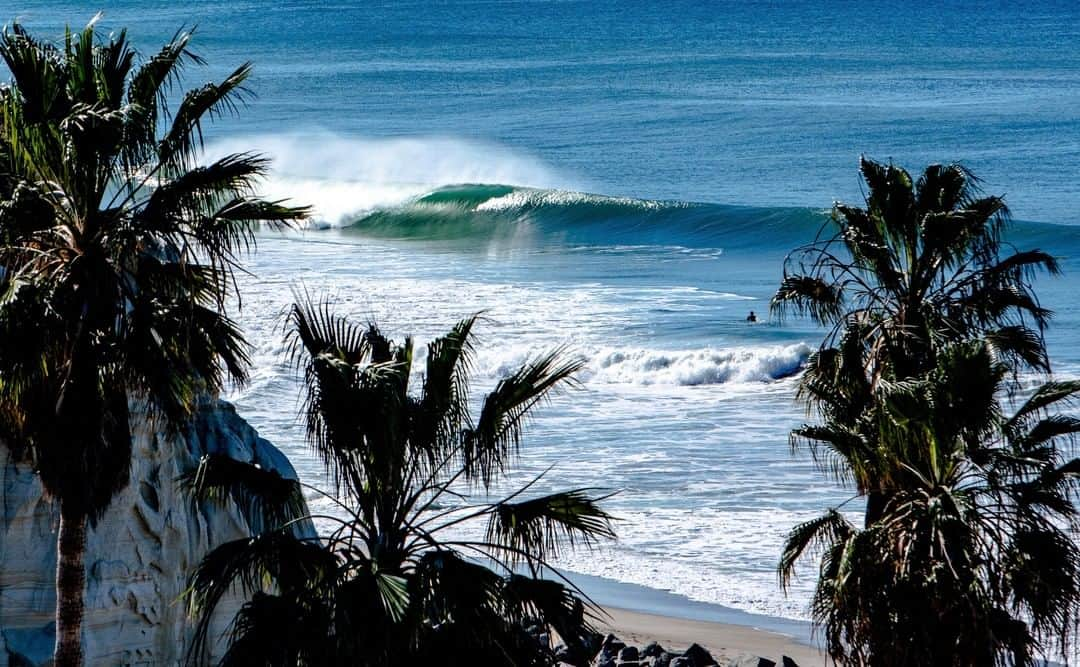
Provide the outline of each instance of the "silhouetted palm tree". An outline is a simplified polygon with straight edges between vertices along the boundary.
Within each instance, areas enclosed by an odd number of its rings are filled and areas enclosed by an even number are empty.
[[[253,154],[233,155],[196,167],[204,119],[235,111],[251,68],[244,64],[221,82],[187,91],[170,114],[165,101],[175,93],[184,64],[202,62],[188,50],[189,34],[180,34],[141,65],[124,32],[99,41],[92,24],[56,45],[35,39],[17,24],[0,36],[0,55],[11,74],[11,84],[0,88],[0,340],[0,433],[17,454],[32,459],[47,493],[59,502],[55,665],[80,664],[86,523],[98,520],[128,479],[131,453],[129,399],[140,400],[174,428],[189,418],[199,391],[216,392],[227,378],[243,381],[248,357],[237,325],[222,314],[239,253],[252,244],[255,223],[284,224],[303,215],[303,211],[254,198],[252,187],[267,165]]]
[[[531,484],[498,502],[471,503],[462,493],[478,486],[486,491],[501,477],[521,441],[524,426],[533,408],[582,366],[556,351],[531,361],[498,382],[475,419],[470,414],[469,385],[474,317],[459,322],[448,334],[428,344],[422,391],[412,393],[413,349],[411,338],[397,346],[373,326],[361,327],[331,313],[325,303],[302,302],[291,308],[288,347],[307,388],[303,408],[308,440],[336,482],[335,515],[318,517],[337,526],[330,535],[319,539],[295,529],[306,518],[278,511],[277,524],[254,537],[222,545],[208,555],[191,577],[190,603],[200,622],[192,659],[204,657],[210,616],[225,592],[238,585],[250,597],[236,618],[223,664],[385,664],[551,664],[551,651],[524,632],[529,618],[554,631],[571,647],[583,644],[591,615],[573,587],[558,579],[538,576],[548,571],[547,560],[562,547],[613,537],[609,518],[587,488],[520,500]],[[280,476],[220,458],[209,458],[185,480],[198,497],[232,498],[251,513],[253,505],[283,507]],[[488,523],[483,538],[445,531],[476,521]]]
[[[1000,240],[1008,211],[1000,197],[978,197],[973,176],[959,166],[930,166],[916,183],[904,170],[863,160],[860,167],[869,189],[865,209],[838,204],[832,217],[837,233],[795,251],[786,262],[783,282],[773,300],[774,313],[804,313],[830,330],[800,380],[799,395],[822,419],[792,431],[792,444],[807,443],[821,469],[853,485],[868,502],[861,529],[835,510],[796,528],[789,537],[779,570],[786,586],[800,557],[821,551],[820,577],[812,608],[815,621],[825,629],[829,654],[839,662],[858,664],[1029,664],[1052,638],[1074,636],[1079,592],[1075,583],[1080,558],[1069,531],[1075,528],[1076,461],[1065,462],[1057,443],[1080,431],[1080,422],[1065,416],[1046,416],[1044,409],[1077,393],[1080,384],[1047,384],[1011,419],[1002,418],[1002,401],[1017,389],[1019,372],[1050,370],[1042,334],[1050,315],[1039,303],[1030,284],[1036,271],[1058,272],[1055,258],[1038,250],[1017,252]]]
[[[779,569],[786,587],[797,561],[808,553],[821,553],[820,576],[812,605],[814,620],[824,628],[829,654],[841,664],[904,665],[1030,665],[1053,649],[1065,654],[1076,635],[1080,604],[1080,552],[1074,539],[1080,524],[1074,500],[1080,487],[1080,459],[1067,460],[1057,444],[1080,434],[1080,419],[1047,411],[1080,393],[1080,382],[1045,383],[1009,418],[1002,417],[999,402],[1009,370],[983,341],[970,341],[939,350],[937,367],[921,378],[900,383],[883,382],[876,397],[882,408],[876,414],[880,448],[897,452],[892,463],[903,477],[876,520],[860,530],[835,510],[792,530]]]
[[[976,178],[959,165],[930,165],[915,182],[905,170],[863,159],[859,162],[868,190],[864,209],[837,203],[831,218],[836,232],[795,251],[786,259],[782,283],[772,300],[772,311],[782,316],[790,312],[807,315],[830,330],[818,351],[810,359],[800,383],[799,396],[820,413],[826,426],[809,426],[793,431],[793,443],[807,442],[826,469],[851,478],[868,498],[866,524],[876,520],[887,501],[889,467],[880,468],[871,422],[865,419],[882,378],[895,381],[917,376],[935,367],[938,351],[957,341],[983,337],[1012,370],[1049,370],[1042,334],[1050,313],[1039,304],[1029,282],[1036,271],[1058,272],[1056,259],[1041,250],[1009,252],[1000,235],[1007,218],[1007,209],[1001,197],[979,197]]]

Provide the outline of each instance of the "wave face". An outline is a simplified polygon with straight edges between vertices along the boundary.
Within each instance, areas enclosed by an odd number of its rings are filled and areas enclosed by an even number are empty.
[[[568,188],[573,184],[533,157],[488,143],[436,136],[386,139],[345,136],[328,133],[309,134],[245,135],[216,141],[207,148],[205,159],[210,160],[232,153],[253,151],[265,156],[272,162],[272,172],[261,188],[263,196],[312,206],[314,227],[339,227],[349,225],[364,215],[414,202],[442,184],[470,182],[509,183],[542,188]]]
[[[783,243],[789,246],[802,242],[827,220],[823,210],[794,208],[759,208],[614,197],[567,190],[524,187],[496,184],[461,184],[441,187],[394,205],[368,211],[338,223],[352,232],[382,238],[457,240],[515,239],[536,244],[583,244],[710,248],[758,247]]]
[[[380,208],[339,222],[354,233],[383,238],[458,240],[510,239],[535,244],[585,244],[769,250],[785,252],[813,239],[828,222],[828,210],[790,207],[770,208],[638,199],[591,194],[574,191],[493,184],[461,184],[441,187],[389,207]],[[1009,239],[1022,247],[1042,247],[1072,255],[1080,252],[1080,227],[1015,221],[1010,230]]]

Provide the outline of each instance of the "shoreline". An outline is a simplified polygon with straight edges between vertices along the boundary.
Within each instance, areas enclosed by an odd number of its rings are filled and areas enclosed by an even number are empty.
[[[641,647],[653,642],[659,643],[664,649],[681,652],[694,643],[701,645],[722,665],[735,658],[745,655],[759,656],[781,664],[782,656],[790,657],[800,667],[827,666],[827,656],[816,648],[796,641],[793,637],[755,627],[650,614],[610,607],[603,607],[609,618],[597,625],[600,632],[613,634],[623,642]]]
[[[697,601],[672,592],[618,581],[593,575],[563,572],[568,579],[576,585],[607,614],[595,624],[601,632],[611,633],[626,643],[642,646],[656,641],[666,649],[684,650],[694,643],[702,644],[721,663],[744,654],[753,654],[780,663],[782,655],[790,657],[801,667],[827,664],[827,656],[813,639],[809,622],[757,614],[712,603]]]

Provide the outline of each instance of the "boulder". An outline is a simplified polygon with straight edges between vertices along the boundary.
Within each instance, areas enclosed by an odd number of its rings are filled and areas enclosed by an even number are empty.
[[[607,662],[615,663],[620,653],[627,645],[612,634],[608,634],[601,644],[597,659],[598,664],[602,665]]]
[[[234,504],[197,506],[179,489],[175,480],[208,453],[225,453],[239,460],[254,462],[295,480],[296,473],[286,457],[236,414],[235,407],[223,401],[206,398],[187,431],[178,437],[150,424],[144,406],[132,401],[133,458],[130,484],[115,498],[101,521],[87,532],[84,649],[86,665],[174,665],[180,663],[193,635],[184,604],[178,601],[191,570],[210,549],[224,542],[247,536],[251,531]],[[46,664],[51,661],[54,631],[57,506],[43,497],[40,482],[27,463],[15,460],[11,451],[0,443],[0,488],[3,494],[0,527],[0,667]],[[211,625],[212,638],[222,636],[243,600],[236,594],[223,601]],[[215,643],[208,657],[216,662],[226,646]],[[310,524],[303,530],[315,534]]]
[[[798,667],[797,663],[790,657],[785,655],[786,656],[782,656],[782,662],[781,660],[782,667]]]
[[[671,666],[676,658],[686,660],[675,654],[665,651],[652,658],[652,667],[671,667]]]
[[[656,642],[652,642],[641,650],[641,655],[645,657],[657,657],[664,653],[663,647]]]
[[[706,667],[717,664],[715,660],[709,652],[703,647],[698,644],[694,643],[683,653],[683,657],[689,660],[692,667]]]
[[[637,648],[633,646],[625,646],[619,653],[619,661],[624,662],[637,661],[639,657],[639,653]]]

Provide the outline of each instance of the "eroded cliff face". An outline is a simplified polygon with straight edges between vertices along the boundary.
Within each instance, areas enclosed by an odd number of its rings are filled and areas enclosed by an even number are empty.
[[[256,462],[295,480],[296,474],[288,459],[237,415],[233,406],[223,401],[208,399],[183,437],[170,436],[139,418],[133,426],[133,460],[129,487],[115,498],[105,517],[88,534],[86,560],[87,579],[84,647],[87,665],[175,665],[182,661],[193,631],[180,597],[192,567],[215,545],[249,535],[247,523],[234,505],[196,507],[177,486],[176,477],[196,465],[204,453],[225,453],[237,460]],[[42,497],[40,484],[28,465],[15,462],[9,450],[0,443],[0,667],[47,664],[51,659],[53,632],[55,549],[58,508]],[[214,620],[213,638],[223,633],[243,600],[235,597],[224,601]],[[217,643],[215,654],[225,648]]]

